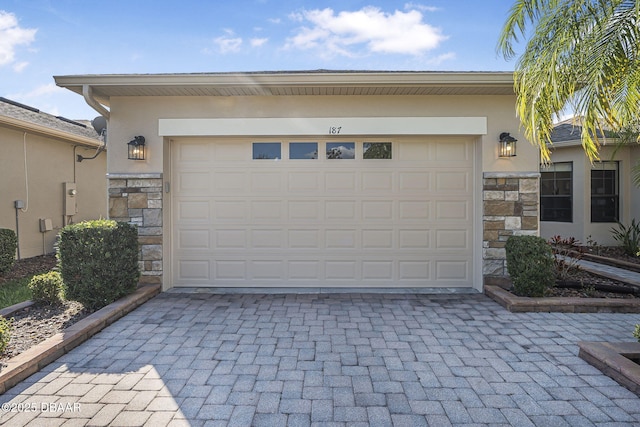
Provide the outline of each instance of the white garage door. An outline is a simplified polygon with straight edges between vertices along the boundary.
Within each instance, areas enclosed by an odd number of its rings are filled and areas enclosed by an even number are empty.
[[[349,139],[338,140],[322,138],[299,140],[275,139],[181,139],[172,142],[172,279],[175,287],[471,287],[473,266],[473,141],[469,138],[425,137],[421,138]]]

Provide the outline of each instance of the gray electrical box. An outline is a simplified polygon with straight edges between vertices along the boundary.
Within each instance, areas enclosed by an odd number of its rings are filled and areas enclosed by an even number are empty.
[[[53,229],[52,220],[48,218],[46,219],[40,219],[40,232],[45,232],[52,231]]]
[[[25,205],[24,201],[22,200],[15,200],[14,205],[16,210],[17,209],[24,209]]]

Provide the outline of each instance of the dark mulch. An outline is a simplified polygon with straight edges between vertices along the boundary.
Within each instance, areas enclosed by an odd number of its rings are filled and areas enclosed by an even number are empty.
[[[11,270],[5,274],[0,276],[0,285],[8,281],[30,276],[31,275],[43,273],[50,271],[57,265],[56,255],[52,254],[45,255],[17,260]]]
[[[640,264],[640,257],[635,256],[631,256],[625,253],[621,247],[613,246],[597,246],[593,247],[583,247],[584,251],[591,254],[600,256],[619,260],[637,264]]]
[[[9,317],[13,322],[11,339],[5,351],[0,357],[0,369],[9,359],[18,355],[31,347],[60,332],[90,314],[81,304],[75,301],[66,301],[60,305],[51,305],[37,304],[18,311]],[[45,255],[26,259],[18,260],[7,274],[0,277],[0,288],[4,282],[50,271],[56,266],[56,255]]]
[[[625,283],[595,275],[579,269],[571,274],[572,282],[565,285],[561,282],[556,283],[555,287],[549,289],[545,292],[545,296],[550,297],[568,297],[591,298],[605,298],[628,299],[634,299],[638,298],[638,289],[631,285]],[[606,289],[614,287],[620,290],[626,289],[627,293],[619,291],[613,292]]]

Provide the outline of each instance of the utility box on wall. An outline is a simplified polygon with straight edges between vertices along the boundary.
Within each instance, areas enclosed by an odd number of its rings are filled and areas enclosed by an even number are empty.
[[[67,182],[63,184],[64,192],[64,216],[71,216],[77,214],[77,200],[76,202],[77,192],[76,183]]]

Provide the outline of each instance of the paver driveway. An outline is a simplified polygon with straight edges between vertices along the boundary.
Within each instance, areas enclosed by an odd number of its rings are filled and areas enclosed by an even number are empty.
[[[390,425],[405,426],[488,425],[619,426],[640,425],[640,399],[577,357],[576,341],[633,341],[632,326],[640,321],[638,314],[511,314],[483,295],[344,294],[230,295],[165,293],[150,301],[0,397],[4,409],[21,410],[2,414],[1,422],[7,425],[192,425]]]

